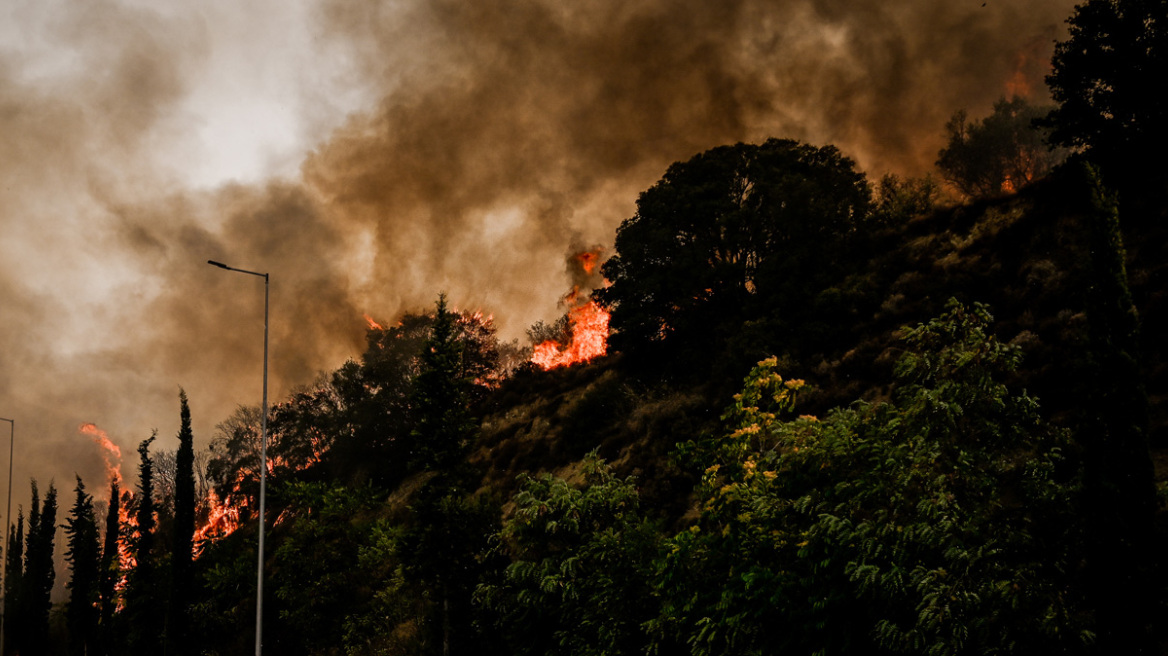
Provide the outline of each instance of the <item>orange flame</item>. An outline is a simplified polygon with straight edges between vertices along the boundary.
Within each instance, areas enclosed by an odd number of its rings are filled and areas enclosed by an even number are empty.
[[[547,340],[535,346],[531,361],[545,370],[586,362],[606,354],[608,330],[610,314],[590,299],[583,305],[573,308],[568,312],[571,325],[571,336],[567,345],[561,345],[553,340]]]
[[[88,435],[93,442],[102,448],[107,468],[107,472],[110,484],[116,482],[121,487],[122,477],[120,470],[120,463],[122,455],[119,447],[110,440],[106,432],[99,428],[93,423],[84,423],[79,426],[79,431],[83,434]],[[116,461],[111,460],[111,455]]]
[[[547,340],[533,347],[531,361],[545,370],[586,362],[606,354],[610,314],[594,301],[581,295],[580,286],[576,285],[561,301],[561,305],[568,307],[568,316],[570,327],[570,335],[566,344],[561,344],[555,340]],[[587,277],[598,276],[598,269],[601,259],[602,247],[597,247],[573,256],[571,259],[578,263]],[[608,283],[600,278],[603,283]]]
[[[368,314],[364,314],[364,319],[366,320],[369,330],[384,330],[384,327],[376,321]]]
[[[207,509],[207,519],[196,531],[193,537],[194,554],[196,558],[200,555],[206,542],[227,536],[236,530],[240,524],[240,508],[231,506],[219,499],[213,488],[208,494],[205,504]]]
[[[596,250],[583,252],[574,257],[580,264],[586,274],[591,276],[595,273],[600,262],[600,256],[601,248]]]

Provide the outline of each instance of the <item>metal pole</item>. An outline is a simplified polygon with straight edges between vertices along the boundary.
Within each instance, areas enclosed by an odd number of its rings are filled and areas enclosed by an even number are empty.
[[[269,276],[266,272],[263,276],[265,284],[264,362],[263,369],[263,382],[261,454],[261,470],[260,493],[258,563],[257,576],[257,599],[255,655],[261,656],[262,650],[262,642],[263,577],[265,549],[265,524],[266,472],[267,425],[268,403],[267,397],[268,387],[268,356]]]
[[[7,551],[10,535],[10,520],[13,460],[14,428],[15,423],[13,419],[0,418],[0,421],[6,421],[10,423],[10,447],[7,504],[5,516],[5,534],[4,543],[1,551],[4,555],[3,561],[0,565],[2,569],[3,583],[0,587],[0,656],[6,653],[4,643],[4,628],[7,578],[6,580]]]
[[[265,309],[262,410],[261,421],[261,448],[259,510],[259,530],[257,580],[257,597],[255,655],[262,656],[263,582],[264,582],[265,528],[266,470],[267,425],[268,403],[267,397],[268,387],[269,297],[269,274],[235,268],[213,260],[208,260],[209,264],[231,271],[262,277],[265,284]]]

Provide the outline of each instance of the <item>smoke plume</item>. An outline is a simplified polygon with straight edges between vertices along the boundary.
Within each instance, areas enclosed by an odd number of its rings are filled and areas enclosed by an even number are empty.
[[[381,319],[430,307],[441,290],[458,306],[492,312],[505,337],[518,337],[534,320],[555,320],[561,295],[574,284],[563,257],[580,244],[611,244],[614,230],[670,163],[717,145],[776,136],[838,146],[871,175],[929,173],[949,115],[963,107],[976,117],[1009,92],[1046,100],[1042,77],[1073,0],[998,1],[752,0],[628,0],[472,2],[442,0],[257,2],[141,3],[124,0],[9,2],[0,25],[0,294],[0,416],[16,417],[15,504],[26,503],[28,477],[69,487],[76,471],[100,498],[106,475],[101,453],[76,427],[96,422],[127,452],[158,427],[162,450],[177,447],[179,385],[188,391],[198,446],[236,406],[260,401],[264,292],[262,279],[208,267],[208,258],[271,275],[271,400],[360,354],[366,313]],[[209,162],[244,168],[216,180]]]

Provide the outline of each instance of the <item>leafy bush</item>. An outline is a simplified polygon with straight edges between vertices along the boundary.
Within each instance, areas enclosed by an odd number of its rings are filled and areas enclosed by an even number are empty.
[[[1035,399],[1002,383],[1020,362],[1019,350],[988,335],[989,316],[983,306],[968,308],[953,301],[944,315],[906,332],[908,351],[895,370],[901,385],[893,403],[857,405],[825,416],[780,420],[780,414],[791,411],[803,381],[782,379],[773,358],[758,364],[725,417],[733,431],[719,439],[687,444],[682,455],[705,470],[698,491],[700,522],[669,541],[660,584],[664,613],[652,626],[658,638],[685,640],[694,654],[737,653],[875,653],[940,654],[1028,653],[1078,649],[1089,636],[1074,593],[1065,589],[1066,575],[1078,561],[1070,505],[1076,485],[1061,478],[1063,434],[1042,424]]]

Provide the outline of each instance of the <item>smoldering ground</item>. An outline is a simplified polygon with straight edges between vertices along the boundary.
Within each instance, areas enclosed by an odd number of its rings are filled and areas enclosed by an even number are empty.
[[[557,318],[559,300],[572,283],[563,258],[575,244],[611,244],[614,229],[668,164],[719,144],[777,136],[837,145],[875,178],[886,172],[921,175],[931,169],[947,118],[959,107],[983,115],[998,97],[1016,91],[1044,101],[1047,62],[1072,0],[989,2],[790,0],[560,2],[556,0],[259,3],[254,11],[209,4],[60,0],[9,3],[0,51],[0,215],[2,221],[0,415],[17,418],[15,485],[21,503],[30,475],[69,488],[77,471],[95,492],[105,485],[102,454],[77,431],[83,421],[101,425],[126,453],[158,427],[158,448],[175,448],[179,385],[190,395],[199,446],[236,405],[259,403],[263,319],[263,281],[206,266],[207,258],[271,274],[271,398],[360,353],[366,312],[381,321],[427,306],[444,290],[455,305],[492,312],[505,338],[519,337],[529,323]],[[250,133],[289,120],[289,145],[257,167],[274,177],[196,185],[191,173]],[[213,113],[269,86],[285,114],[243,113],[227,132],[205,132]]]

